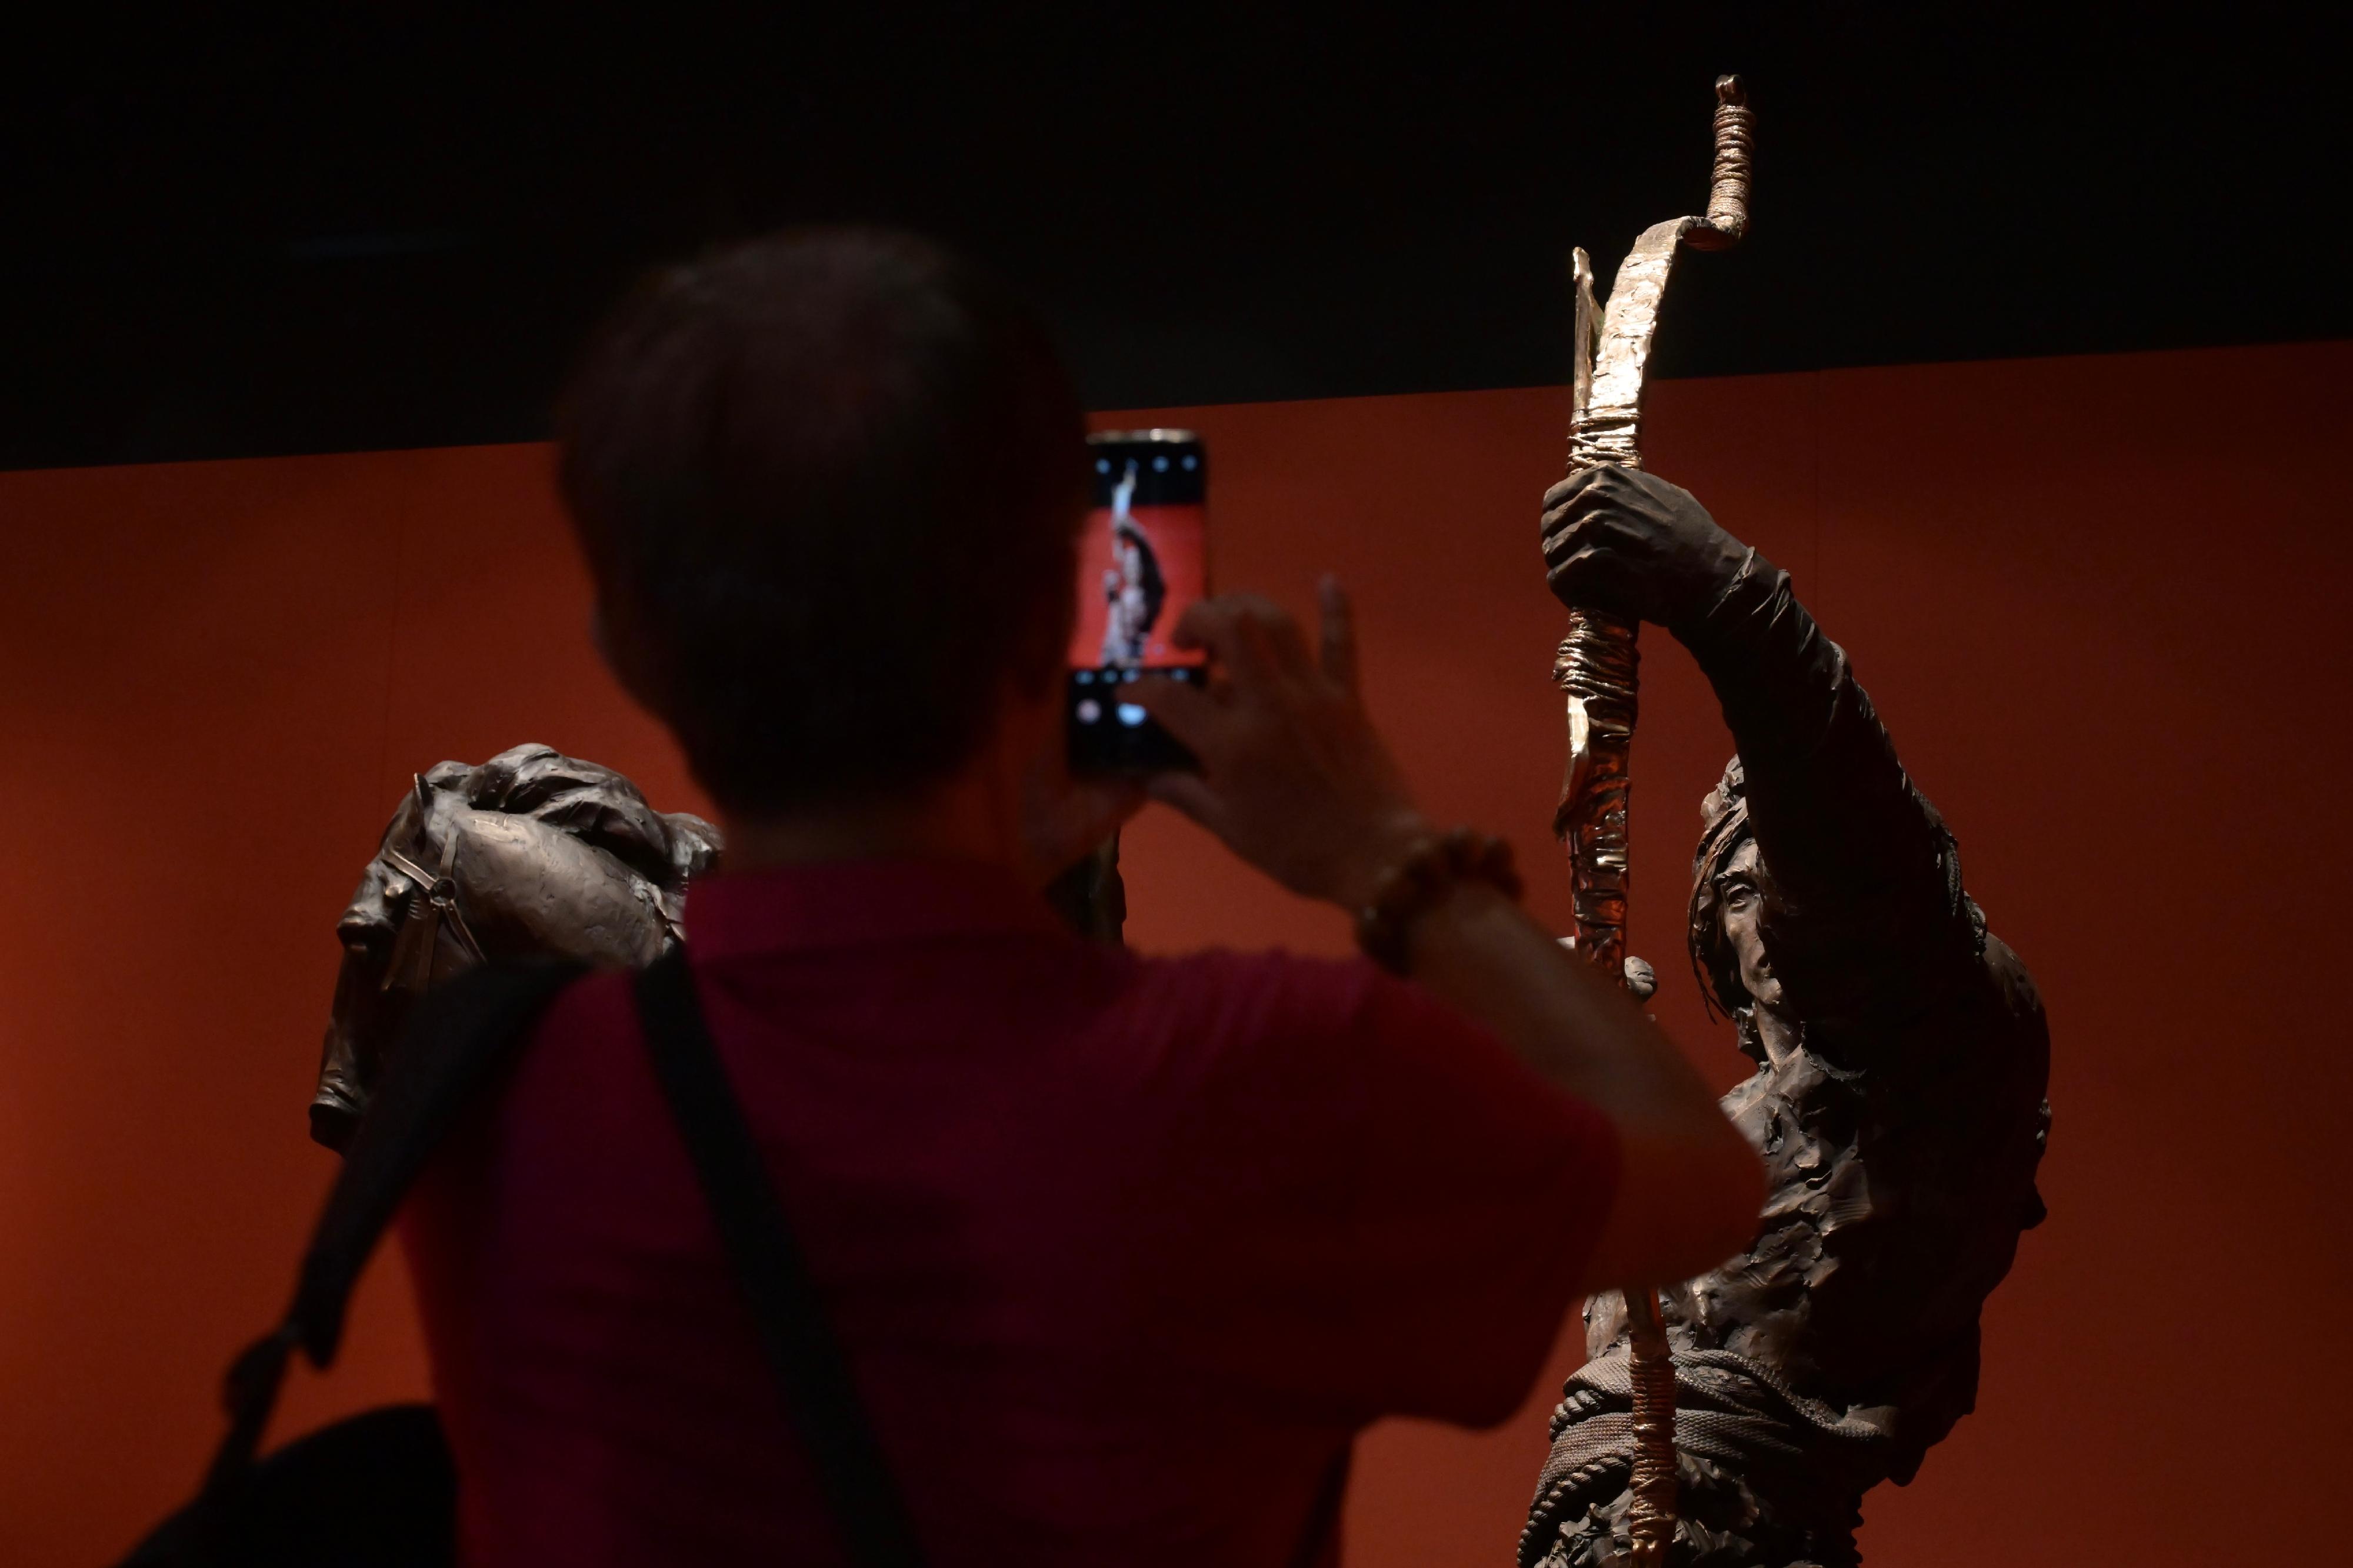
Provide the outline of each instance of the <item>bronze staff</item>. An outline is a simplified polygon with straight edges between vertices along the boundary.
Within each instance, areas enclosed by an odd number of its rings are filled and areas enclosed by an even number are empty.
[[[1713,180],[1705,216],[1671,219],[1644,230],[1618,270],[1604,315],[1596,308],[1589,259],[1582,247],[1573,251],[1576,304],[1573,395],[1567,470],[1571,476],[1609,463],[1639,468],[1641,400],[1660,306],[1680,248],[1726,249],[1745,236],[1747,218],[1753,120],[1737,77],[1717,79]],[[1622,984],[1628,973],[1624,941],[1628,881],[1630,752],[1638,710],[1638,624],[1599,607],[1571,609],[1569,629],[1556,651],[1553,679],[1567,699],[1568,763],[1553,827],[1565,847],[1571,874],[1575,950]],[[1675,1531],[1675,1471],[1672,1362],[1656,1294],[1648,1285],[1627,1289],[1634,1390],[1634,1455],[1629,1521],[1635,1563],[1663,1564]]]

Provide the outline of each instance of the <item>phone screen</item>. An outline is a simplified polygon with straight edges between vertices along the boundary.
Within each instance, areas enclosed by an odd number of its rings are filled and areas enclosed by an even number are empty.
[[[1088,439],[1095,500],[1080,541],[1075,627],[1069,655],[1066,710],[1071,767],[1078,772],[1151,772],[1195,765],[1190,753],[1152,721],[1124,689],[1147,673],[1198,683],[1206,678],[1206,655],[1175,647],[1173,632],[1187,608],[1208,592],[1206,550],[1206,455],[1200,439],[1189,431],[1158,429],[1094,435]]]

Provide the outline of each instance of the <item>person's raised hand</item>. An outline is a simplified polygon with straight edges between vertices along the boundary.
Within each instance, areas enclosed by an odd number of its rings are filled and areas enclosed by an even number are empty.
[[[1297,622],[1273,604],[1250,595],[1228,595],[1195,603],[1175,628],[1177,646],[1208,650],[1221,673],[1206,690],[1165,679],[1146,679],[1131,689],[1141,704],[1199,760],[1200,772],[1160,773],[1148,781],[1151,793],[1205,826],[1241,857],[1294,891],[1356,909],[1369,901],[1381,875],[1430,831],[1361,702],[1356,683],[1356,650],[1349,602],[1329,576],[1320,584],[1321,648],[1311,656]]]
[[[1746,545],[1724,530],[1689,492],[1643,471],[1612,465],[1584,471],[1552,487],[1544,499],[1542,544],[1550,591],[1567,606],[1596,609],[1673,628],[1705,614],[1734,582],[1750,552]]]

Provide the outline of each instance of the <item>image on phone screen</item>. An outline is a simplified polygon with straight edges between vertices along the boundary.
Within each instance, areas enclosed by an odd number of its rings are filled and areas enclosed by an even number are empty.
[[[1088,439],[1095,500],[1080,539],[1076,612],[1066,686],[1066,715],[1071,768],[1076,772],[1151,772],[1195,765],[1190,753],[1149,718],[1126,689],[1147,674],[1197,682],[1206,678],[1206,656],[1175,647],[1173,632],[1187,608],[1208,592],[1206,552],[1206,455],[1199,438],[1186,430],[1101,433]]]

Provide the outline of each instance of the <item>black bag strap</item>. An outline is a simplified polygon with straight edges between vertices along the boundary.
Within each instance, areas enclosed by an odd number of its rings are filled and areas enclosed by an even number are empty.
[[[636,997],[654,1071],[689,1152],[731,1262],[747,1297],[790,1423],[807,1454],[833,1508],[849,1558],[862,1568],[919,1568],[923,1560],[902,1497],[865,1415],[848,1361],[712,1041],[683,952],[673,951],[639,974]]]
[[[293,1351],[299,1346],[317,1368],[328,1367],[336,1353],[351,1294],[374,1249],[433,1152],[480,1089],[510,1061],[533,1023],[562,990],[588,971],[581,963],[534,960],[480,966],[427,994],[407,1021],[353,1141],[306,1250],[291,1302],[277,1328],[241,1353],[229,1369],[223,1395],[231,1424],[206,1475],[206,1495],[227,1489],[250,1470]]]

